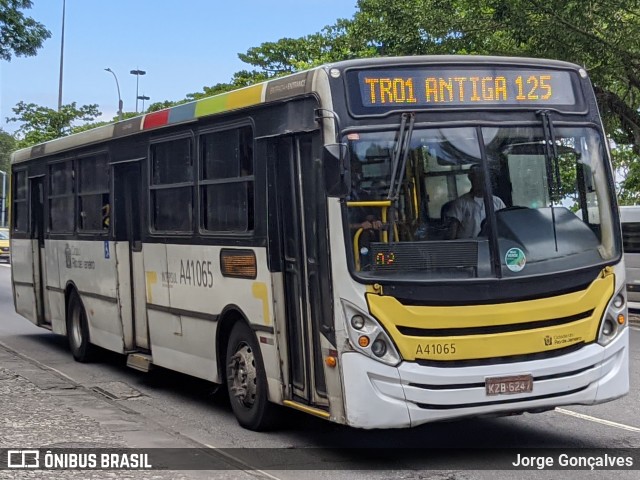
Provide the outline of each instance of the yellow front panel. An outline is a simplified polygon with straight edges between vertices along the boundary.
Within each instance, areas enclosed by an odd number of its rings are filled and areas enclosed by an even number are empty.
[[[596,339],[600,320],[614,291],[615,280],[613,274],[599,276],[586,290],[548,298],[502,304],[443,307],[404,306],[393,297],[368,293],[367,298],[371,314],[380,321],[392,337],[405,360],[421,359],[443,361],[464,360],[530,354],[563,348],[579,343],[589,343]],[[454,330],[453,329],[490,327],[503,326],[511,331],[499,333],[485,333],[476,331],[471,334]],[[421,336],[404,335],[398,328],[404,327],[434,331],[441,330],[437,335]],[[566,319],[593,310],[592,314],[580,316],[572,321],[553,326],[554,319]],[[518,325],[531,322],[543,322],[534,328],[524,325],[521,330]],[[548,321],[551,326],[545,326],[543,321]]]

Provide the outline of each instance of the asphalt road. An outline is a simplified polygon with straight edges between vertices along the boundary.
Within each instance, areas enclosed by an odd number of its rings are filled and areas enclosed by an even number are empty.
[[[610,472],[566,470],[551,472],[538,470],[516,471],[484,469],[472,452],[463,449],[486,448],[517,453],[536,448],[553,448],[560,452],[575,448],[640,448],[640,327],[631,326],[631,394],[612,403],[590,407],[569,407],[550,412],[499,418],[483,418],[426,425],[410,430],[363,431],[332,424],[288,409],[283,410],[283,425],[279,430],[267,433],[250,432],[237,425],[223,390],[217,393],[215,385],[159,368],[147,374],[126,368],[124,357],[106,352],[97,363],[81,364],[73,361],[64,338],[34,326],[14,312],[10,282],[10,266],[0,263],[0,343],[27,358],[52,368],[82,385],[107,392],[120,404],[162,425],[169,431],[207,447],[306,449],[315,464],[312,470],[272,470],[255,475],[274,479],[313,479],[318,478],[347,479],[466,479],[559,478],[577,479],[602,478],[638,479],[639,470]],[[342,449],[340,460],[354,470],[327,470],[323,468],[324,454],[319,448]],[[443,470],[423,470],[420,461],[425,452],[411,449],[444,448],[456,450],[437,450]],[[370,455],[348,449],[354,447],[365,449],[384,449]],[[272,452],[287,458],[285,449]],[[335,450],[326,456],[335,462]],[[403,452],[389,448],[408,449]]]

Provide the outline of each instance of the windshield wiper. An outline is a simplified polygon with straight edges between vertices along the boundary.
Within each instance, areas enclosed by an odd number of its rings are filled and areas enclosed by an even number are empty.
[[[387,196],[388,200],[397,201],[399,197],[401,188],[404,178],[412,133],[415,121],[415,113],[402,113],[400,128],[398,134],[398,139],[393,154],[393,165],[389,191]],[[399,164],[402,156],[402,165]],[[407,125],[408,118],[408,127]]]
[[[553,124],[548,110],[541,110],[536,113],[541,117],[544,136],[544,141],[545,161],[547,181],[549,190],[550,204],[556,253],[558,250],[558,245],[554,206],[555,202],[560,200],[561,187],[557,145],[556,144]]]

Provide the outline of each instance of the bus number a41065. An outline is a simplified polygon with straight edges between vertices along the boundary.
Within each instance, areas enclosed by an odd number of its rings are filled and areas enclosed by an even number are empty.
[[[213,286],[212,262],[203,260],[203,261],[188,259],[181,259],[180,264],[180,283],[185,285],[212,288]]]
[[[418,344],[416,350],[416,355],[451,355],[456,353],[456,343],[427,343],[425,344]]]

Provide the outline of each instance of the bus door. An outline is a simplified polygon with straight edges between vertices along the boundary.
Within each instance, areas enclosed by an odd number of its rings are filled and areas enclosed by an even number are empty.
[[[29,178],[30,206],[30,225],[33,264],[34,291],[36,312],[37,316],[37,324],[50,323],[44,294],[46,286],[46,274],[44,233],[45,227],[44,204],[44,176]]]
[[[278,218],[278,229],[281,263],[283,269],[289,367],[289,383],[294,400],[316,405],[327,405],[326,390],[321,347],[321,332],[324,323],[332,319],[330,295],[330,277],[327,251],[329,245],[321,243],[326,231],[326,201],[319,200],[322,176],[313,167],[320,164],[313,161],[312,152],[319,150],[319,135],[307,134],[275,140],[270,150],[275,178]]]
[[[123,308],[122,315],[125,333],[125,347],[149,350],[148,324],[146,310],[146,284],[143,259],[141,228],[141,203],[142,199],[141,190],[142,186],[141,158],[133,161],[129,161],[113,164],[114,194],[113,202],[114,210],[113,219],[116,242],[116,255],[118,255],[118,275],[120,287],[119,295]],[[127,332],[131,340],[127,343]],[[125,319],[131,319],[128,326]]]

